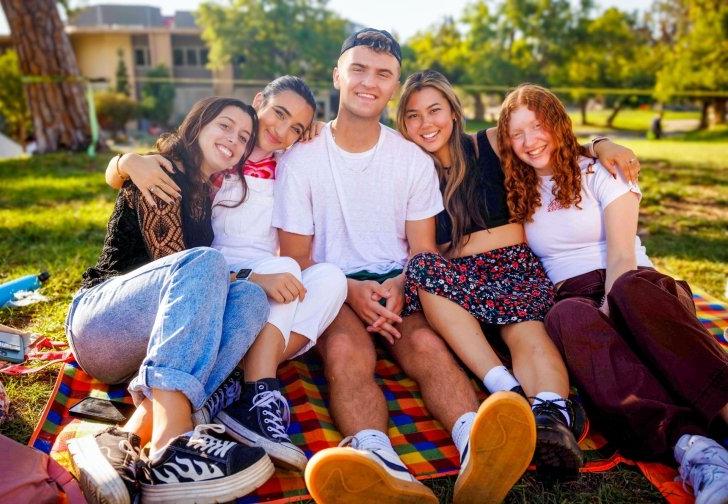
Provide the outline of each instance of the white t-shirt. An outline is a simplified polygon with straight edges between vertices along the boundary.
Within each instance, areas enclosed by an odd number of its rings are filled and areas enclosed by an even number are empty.
[[[212,226],[214,234],[212,245],[224,255],[229,265],[252,259],[257,259],[278,255],[278,243],[277,230],[271,224],[273,207],[274,191],[276,183],[275,179],[264,179],[245,175],[245,180],[248,188],[245,201],[236,207],[212,206]],[[238,203],[242,193],[242,186],[238,174],[226,174],[221,186],[215,196],[213,205],[221,202]]]
[[[322,130],[320,135],[310,143],[296,145],[279,159],[278,174],[272,225],[288,232],[304,235],[313,235],[313,261],[332,263],[340,267],[346,274],[364,270],[379,274],[405,267],[409,252],[405,232],[405,221],[417,221],[434,216],[443,209],[442,198],[432,159],[416,145],[406,140],[396,131],[382,125],[379,140],[373,148],[363,153],[350,153],[339,148],[334,141],[329,123]]]
[[[582,200],[577,209],[574,205],[568,208],[562,208],[555,199],[552,193],[554,182],[550,177],[540,177],[541,206],[537,208],[533,216],[533,221],[525,224],[525,230],[528,243],[535,254],[540,258],[551,281],[555,284],[561,281],[598,269],[607,269],[607,247],[604,216],[604,210],[613,201],[629,191],[636,193],[641,199],[641,191],[637,185],[626,181],[621,175],[616,179],[598,162],[589,167],[593,160],[582,158],[580,164],[582,171]],[[635,235],[635,252],[638,266],[653,267],[639,238]]]

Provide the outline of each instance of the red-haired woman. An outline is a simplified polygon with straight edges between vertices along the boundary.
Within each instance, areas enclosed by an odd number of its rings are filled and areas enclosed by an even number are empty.
[[[656,271],[636,234],[641,191],[635,184],[609,174],[604,167],[583,155],[563,105],[554,94],[536,85],[522,85],[515,89],[504,101],[498,125],[498,136],[512,220],[524,223],[529,246],[540,258],[556,289],[556,304],[545,318],[548,332],[560,350],[572,376],[597,413],[594,417],[608,436],[626,453],[641,458],[663,458],[673,449],[683,480],[692,486],[700,503],[728,503],[728,451],[707,436],[710,428],[724,428],[728,415],[728,357],[696,318],[689,285]]]

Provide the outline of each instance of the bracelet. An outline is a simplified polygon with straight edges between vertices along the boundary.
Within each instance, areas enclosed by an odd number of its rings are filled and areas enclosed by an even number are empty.
[[[119,164],[121,159],[123,155],[121,153],[114,156],[116,157],[115,170],[117,175],[122,181],[126,181],[131,177],[127,176],[126,177],[122,175],[119,169]]]
[[[606,140],[610,140],[609,137],[603,136],[595,136],[591,141],[588,151],[589,156],[595,159],[599,156],[596,155],[595,148],[596,144],[602,141]]]

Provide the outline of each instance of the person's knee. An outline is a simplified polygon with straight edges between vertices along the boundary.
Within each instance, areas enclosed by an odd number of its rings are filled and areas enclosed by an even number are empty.
[[[346,298],[347,292],[347,279],[342,270],[338,267],[332,264],[326,263],[320,263],[310,267],[304,272],[303,277],[304,285],[309,293],[313,295],[324,295],[328,297],[340,301],[342,304]]]
[[[437,266],[438,262],[443,260],[443,257],[439,254],[432,252],[420,252],[412,257],[407,264],[407,274],[409,275],[418,276],[425,273],[433,268]]]
[[[180,256],[177,268],[173,268],[173,270],[195,275],[199,278],[205,278],[212,282],[220,281],[223,279],[227,280],[229,276],[229,269],[225,258],[221,252],[215,249],[208,247],[196,247],[186,251]]]
[[[396,345],[402,345],[397,354],[398,360],[406,373],[415,379],[419,376],[431,374],[433,369],[442,370],[454,364],[454,360],[445,342],[428,326],[422,325],[407,331],[403,337]]]
[[[268,318],[270,307],[266,293],[261,287],[254,283],[247,281],[237,281],[230,284],[228,299],[228,304],[231,304],[242,313],[244,313],[251,327],[256,327],[261,328]]]
[[[266,261],[265,266],[260,268],[260,272],[256,267],[256,272],[264,273],[289,273],[301,281],[301,269],[299,264],[294,259],[284,256],[271,258]]]
[[[326,378],[331,383],[347,383],[356,384],[367,379],[372,379],[376,362],[376,353],[370,339],[368,344],[362,344],[361,338],[342,332],[327,335],[324,365]]]

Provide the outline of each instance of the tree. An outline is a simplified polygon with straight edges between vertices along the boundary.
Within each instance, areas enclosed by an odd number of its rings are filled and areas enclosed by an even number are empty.
[[[130,96],[129,82],[127,68],[124,59],[124,52],[120,47],[117,52],[118,58],[117,66],[116,71],[116,84],[115,89],[117,93],[121,93],[127,96]]]
[[[728,4],[722,0],[672,0],[671,4],[677,4],[672,11],[682,15],[675,21],[676,33],[674,42],[666,53],[665,62],[657,77],[656,94],[659,98],[664,99],[679,91],[690,90],[704,91],[706,95],[700,98],[703,102],[700,129],[717,124],[726,123],[726,96],[709,93],[728,90]]]
[[[328,9],[326,0],[231,0],[229,5],[225,6],[210,2],[203,3],[197,12],[197,21],[203,30],[202,37],[210,47],[209,64],[210,68],[220,68],[231,62],[243,61],[240,66],[244,76],[248,78],[269,79],[285,74],[298,75],[310,81],[330,81],[332,65],[338,56],[341,43],[348,33],[348,22]]]
[[[166,66],[160,64],[146,73],[146,76],[149,80],[144,83],[141,90],[142,99],[141,104],[142,114],[145,118],[166,126],[169,120],[174,106],[175,90],[174,85],[169,81],[170,73]]]
[[[15,51],[10,50],[0,56],[0,80],[3,84],[0,88],[0,117],[2,115],[3,131],[25,148],[26,139],[32,128],[32,120],[25,100],[17,56]]]
[[[11,31],[11,39],[17,51],[20,70],[26,78],[24,89],[33,120],[34,131],[39,152],[48,152],[62,149],[81,150],[90,144],[90,128],[84,87],[72,48],[61,21],[55,0],[0,0]]]

